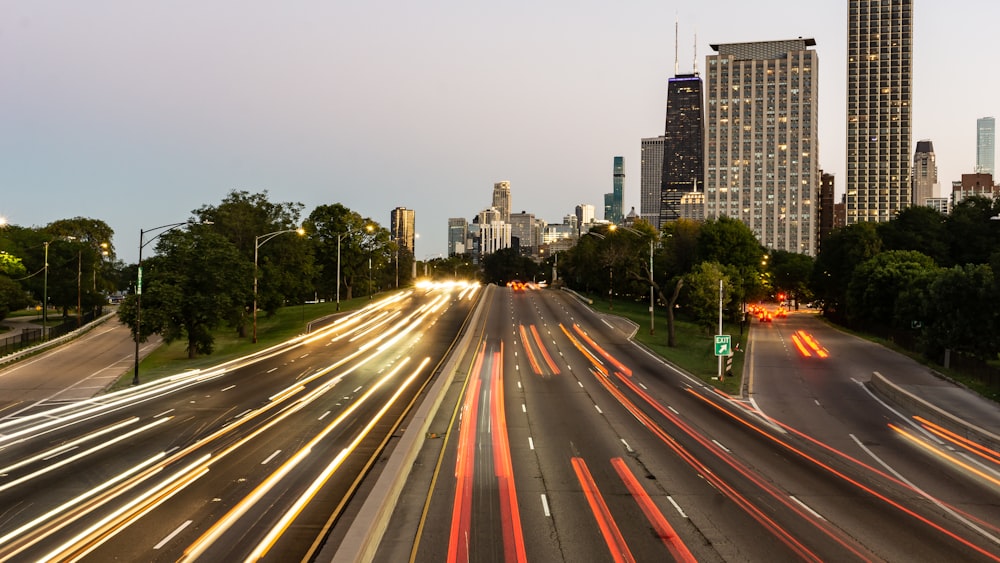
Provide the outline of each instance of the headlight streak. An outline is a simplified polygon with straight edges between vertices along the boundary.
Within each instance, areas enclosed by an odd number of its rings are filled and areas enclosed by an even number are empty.
[[[971,453],[985,460],[996,464],[1000,464],[1000,453],[990,449],[980,444],[967,439],[951,431],[920,416],[912,417],[919,422],[925,429],[970,453]]]
[[[48,520],[66,511],[109,488],[129,478],[139,472],[149,467],[164,458],[166,454],[162,452],[152,457],[104,482],[100,485],[68,501],[24,524],[1,537],[0,538],[0,546],[7,546],[17,537]],[[41,540],[43,536],[38,536],[34,540],[21,545],[17,551],[5,554],[3,559],[13,556]],[[163,467],[152,469],[153,473],[159,472]]]
[[[724,409],[708,399],[689,389],[690,394],[775,443],[809,461],[833,475],[838,477],[905,514],[975,551],[985,555],[995,561],[1000,561],[1000,555],[993,554],[975,545],[963,538],[867,486],[857,481],[790,444],[783,441]],[[779,421],[773,421],[790,432],[858,466],[866,469],[910,491],[920,495],[945,508],[974,520],[978,519],[913,487],[913,486],[849,456]],[[993,543],[1000,544],[1000,538],[989,535],[982,530],[975,530]],[[994,525],[986,523],[990,528],[997,529]]]
[[[139,417],[132,417],[116,424],[103,428],[66,443],[61,444],[53,448],[46,450],[6,467],[0,468],[0,479],[14,470],[34,462],[46,459],[62,453],[72,448],[109,433],[116,431],[139,421]]]
[[[0,492],[1,492],[36,478],[104,449],[110,446],[158,426],[172,419],[172,417],[167,417],[156,420],[147,425],[133,430],[115,437],[89,449],[81,451],[74,455],[47,465],[42,469],[9,482],[0,485]]]
[[[102,399],[106,401],[107,397],[116,396],[115,400],[110,403],[94,400],[86,402],[86,408],[54,420],[50,418],[53,412],[61,412],[72,408],[79,409],[80,403],[52,409],[42,413],[25,417],[1,426],[10,426],[23,424],[26,419],[49,418],[46,422],[18,432],[0,436],[0,441],[15,439],[29,432],[52,431],[59,425],[69,426],[100,415],[133,405],[137,399],[143,400],[168,394],[176,390],[189,387],[194,383],[189,379],[168,381],[145,388],[136,388],[107,395]],[[176,449],[158,454],[148,462],[154,463],[175,452],[171,457],[146,473],[150,474],[158,472],[188,455],[192,452],[270,410],[281,402],[279,401],[257,410],[244,419],[221,429],[210,436],[181,450]],[[3,537],[8,539],[57,515],[59,511],[66,510],[122,480],[130,477],[142,467],[139,466],[133,470],[128,471],[83,494],[10,533]],[[309,382],[327,373],[360,355],[359,351],[308,378]],[[261,427],[252,435],[228,448],[215,459],[220,459],[265,430]],[[320,387],[317,392],[326,391],[347,374],[343,374]],[[100,448],[95,448],[63,461],[60,465],[71,462]],[[171,417],[161,419],[142,429],[135,430],[139,432],[170,420]],[[298,405],[307,404],[312,398],[310,394],[295,401]],[[369,357],[350,369],[347,373],[352,372],[372,358]],[[124,491],[136,486],[142,481],[136,481],[126,485]],[[105,447],[128,437],[126,435],[101,446]],[[278,422],[283,416],[266,424],[267,428]],[[225,373],[227,369],[220,369],[215,372],[219,374]],[[79,440],[94,439],[92,435]],[[298,408],[286,409],[289,413]],[[6,485],[13,487],[16,482]],[[74,521],[80,517],[74,515]],[[106,498],[101,504],[108,502]]]
[[[383,417],[388,410],[424,369],[430,361],[429,357],[424,359],[369,422],[349,445],[340,452],[290,507],[248,557],[245,561],[251,561],[263,558],[273,546],[278,539],[340,466],[345,458],[358,447],[362,440],[368,436],[373,428]],[[402,362],[387,378],[395,375],[411,358],[405,358]],[[314,441],[313,446],[318,445],[319,441],[324,436],[317,436]]]
[[[150,499],[156,501],[152,507],[156,506],[207,472],[209,468],[205,464],[210,456],[206,455],[178,471],[155,486],[98,521],[63,544],[42,557],[43,561],[58,561],[78,560],[100,545],[92,540],[87,545],[77,547],[90,536],[97,534],[101,529],[138,508],[141,510],[139,517],[147,511],[141,508]],[[105,540],[124,529],[128,524],[113,527],[105,532]],[[154,499],[157,495],[161,495],[159,499]]]
[[[363,337],[382,326],[401,314],[398,310],[391,313],[385,312],[373,318],[369,321],[360,325],[349,331],[346,331],[336,337],[331,339],[331,342],[335,342],[347,337],[350,337],[347,342],[353,342]]]
[[[399,372],[408,362],[410,358],[405,358],[386,375],[380,379],[367,391],[332,421],[321,431],[275,471],[273,472],[250,493],[185,550],[182,560],[192,560],[198,557],[207,549],[270,490],[276,485],[310,453],[312,449],[363,405],[379,389]]]
[[[966,471],[986,481],[995,486],[1000,486],[1000,480],[981,471],[968,464],[957,459],[956,458],[929,445],[924,441],[899,427],[893,424],[889,424],[888,427],[911,443],[919,447],[925,451],[934,455],[940,459]]]

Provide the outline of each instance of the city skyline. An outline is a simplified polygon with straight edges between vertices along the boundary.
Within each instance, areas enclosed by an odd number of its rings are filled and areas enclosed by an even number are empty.
[[[0,71],[9,80],[0,91],[0,214],[19,226],[41,226],[58,219],[81,216],[104,220],[115,230],[118,256],[134,262],[139,229],[186,219],[195,208],[220,202],[230,190],[267,191],[273,200],[303,202],[307,212],[318,205],[338,202],[383,224],[386,209],[404,205],[421,215],[419,259],[447,254],[447,218],[472,215],[487,202],[482,193],[499,178],[509,179],[521,195],[517,207],[555,223],[581,203],[601,205],[601,196],[612,189],[606,162],[621,154],[632,171],[625,179],[623,210],[639,206],[640,139],[661,134],[668,77],[674,74],[674,21],[679,21],[680,73],[703,67],[709,44],[814,36],[822,68],[819,78],[819,166],[836,176],[838,197],[844,192],[847,4],[827,0],[793,14],[779,1],[724,2],[701,6],[641,1],[611,12],[604,6],[554,3],[538,6],[517,3],[481,10],[461,2],[444,2],[430,10],[399,3],[391,10],[363,3],[305,4],[300,7],[184,2],[159,7],[100,0],[85,5],[9,4],[0,36]],[[991,59],[986,49],[969,49],[940,39],[965,32],[969,14],[948,6],[920,2],[914,7],[913,138],[933,140],[943,187],[975,169],[977,118],[996,114],[994,73],[981,73]],[[958,92],[938,77],[944,68],[960,76],[976,74],[979,87]],[[1000,5],[977,6],[977,19],[1000,19]],[[406,138],[409,149],[398,152],[387,139]],[[497,36],[519,38],[497,44]],[[691,40],[697,28],[697,56]]]

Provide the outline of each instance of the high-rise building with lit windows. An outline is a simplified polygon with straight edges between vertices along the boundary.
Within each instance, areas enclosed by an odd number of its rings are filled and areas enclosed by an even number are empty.
[[[390,229],[394,241],[400,249],[405,249],[413,256],[415,249],[415,211],[404,207],[398,207],[392,210],[390,220]]]
[[[663,158],[664,136],[641,139],[640,190],[640,218],[659,229],[660,221],[661,185]]]
[[[740,220],[748,226],[766,248],[815,255],[818,230],[816,226],[820,176],[816,151],[818,146],[818,59],[814,39],[800,39],[712,45],[717,54],[707,56],[704,212],[706,220],[725,216]]]
[[[912,84],[912,64],[913,0],[849,0],[848,5],[848,61],[847,116],[846,220],[848,225],[864,221],[887,222],[912,202],[910,173]]]
[[[681,218],[681,200],[685,194],[697,191],[704,181],[704,144],[703,89],[702,77],[695,74],[679,74],[668,80],[668,87],[665,132],[662,166],[660,212],[659,225]]]

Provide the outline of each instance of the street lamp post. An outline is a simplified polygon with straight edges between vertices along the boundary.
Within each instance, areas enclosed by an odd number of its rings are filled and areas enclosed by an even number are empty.
[[[369,295],[369,300],[373,299],[372,271],[373,246],[369,240],[369,277],[368,289]],[[370,224],[365,226],[365,230],[370,234],[374,232],[374,226]]]
[[[341,250],[341,242],[343,238],[350,235],[350,231],[348,231],[337,235],[337,256],[336,289],[336,311],[340,311],[340,294]]]
[[[167,232],[181,226],[189,224],[188,222],[178,222],[148,229],[140,229],[140,237],[138,249],[137,277],[136,290],[136,312],[134,366],[132,385],[135,386],[139,384],[139,362],[141,331],[141,306],[142,284],[142,251],[145,246],[151,243]],[[145,235],[157,231],[161,231],[149,240],[144,242]],[[202,222],[202,224],[211,224],[211,222]]]
[[[257,344],[257,313],[258,291],[258,262],[259,248],[264,244],[273,238],[282,234],[294,232],[300,235],[304,235],[305,231],[301,228],[281,230],[261,235],[255,236],[254,266],[253,289],[253,304],[252,313],[253,319],[252,342]]]
[[[48,262],[48,252],[50,241],[46,241],[44,244],[44,259],[43,294],[42,317],[42,328],[43,340],[47,340],[48,333],[47,326],[47,294]]]

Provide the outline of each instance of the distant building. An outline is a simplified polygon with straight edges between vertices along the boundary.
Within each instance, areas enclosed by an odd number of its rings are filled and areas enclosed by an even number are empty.
[[[949,215],[951,212],[951,197],[933,197],[927,199],[924,205],[932,208],[945,215]]]
[[[613,191],[609,194],[611,197],[609,202],[606,195],[606,210],[605,219],[616,224],[621,224],[624,218],[623,203],[625,174],[624,169],[624,158],[620,156],[614,157],[613,172]]]
[[[498,210],[500,214],[500,220],[506,222],[510,222],[511,204],[511,190],[509,181],[502,181],[494,184],[492,199],[492,206]]]
[[[982,196],[990,199],[994,199],[1000,196],[1000,187],[995,185],[991,174],[983,173],[975,174],[962,174],[962,178],[961,182],[953,182],[952,205],[957,205],[966,198],[974,196]]]
[[[448,255],[452,256],[466,253],[470,251],[468,242],[469,234],[468,223],[465,218],[448,218]]]
[[[820,171],[821,175],[818,215],[818,244],[822,248],[822,241],[834,229],[835,191],[835,179],[833,175]]]
[[[891,220],[912,202],[910,174],[912,83],[913,0],[848,0],[847,105],[847,132],[846,211],[848,225],[867,221],[882,222]]]
[[[536,228],[536,219],[534,215],[523,211],[520,213],[512,213],[510,216],[511,231],[512,237],[517,239],[520,253],[530,256],[534,256],[536,254],[541,241],[537,239]]]
[[[818,143],[818,86],[816,82],[818,63],[814,39],[801,39],[712,45],[717,54],[707,56],[706,96],[707,100],[706,135],[705,218],[713,219],[724,216],[740,220],[750,228],[764,247],[811,255],[816,251],[815,201],[819,194]]]
[[[980,173],[995,174],[995,117],[984,117],[977,120],[977,152],[975,173]]]
[[[663,163],[664,136],[641,139],[640,198],[640,217],[659,229],[660,217],[661,183]]]
[[[692,221],[701,222],[705,221],[705,194],[701,191],[684,192],[681,197],[679,205],[679,218]]]
[[[390,229],[392,237],[398,248],[407,250],[411,256],[415,254],[415,211],[404,207],[398,207],[392,210],[390,220]]]
[[[928,140],[920,140],[917,144],[914,156],[912,176],[913,187],[912,191],[913,197],[912,205],[926,205],[927,199],[934,198],[938,181],[936,159],[932,142]]]
[[[696,74],[679,74],[669,79],[662,167],[660,211],[659,225],[681,218],[680,205],[683,194],[697,191],[705,176],[705,151],[702,79]]]
[[[595,216],[595,210],[593,205],[587,204],[580,204],[575,207],[575,214],[577,218],[576,231],[577,229],[577,236],[584,227],[584,226],[593,223]]]

